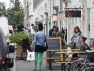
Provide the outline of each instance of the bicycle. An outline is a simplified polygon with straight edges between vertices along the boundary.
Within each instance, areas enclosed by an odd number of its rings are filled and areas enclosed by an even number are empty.
[[[86,50],[86,54],[85,57],[82,57],[80,58],[70,65],[68,71],[94,71],[94,60],[92,59],[92,56],[94,56],[94,50]],[[93,58],[94,58],[94,57]]]

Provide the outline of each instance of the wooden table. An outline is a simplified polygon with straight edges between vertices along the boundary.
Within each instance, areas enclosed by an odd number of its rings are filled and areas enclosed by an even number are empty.
[[[63,50],[59,52],[55,52],[58,54],[63,54],[63,56],[61,64],[61,69],[62,71],[66,71],[66,67],[65,64],[68,63],[73,63],[70,61],[66,62],[65,54],[78,54],[78,56],[81,54],[85,54],[85,52],[83,51],[78,50],[80,49],[75,49],[71,51],[73,52],[67,52],[66,49]],[[60,65],[60,62],[56,62],[59,63]]]
[[[62,62],[58,62],[56,63],[59,64],[61,63],[61,67],[63,64],[72,63],[71,61],[64,61],[66,60],[64,56],[67,54],[78,54],[78,56],[81,54],[85,54],[85,52],[81,51],[79,50],[81,49],[71,49],[72,52],[68,52],[67,49],[64,49],[60,50],[47,50],[46,55],[46,65],[47,67],[47,62],[49,59],[48,65],[49,63],[49,69],[52,69],[52,60],[60,59]],[[53,57],[54,54],[56,54],[58,54],[62,57]],[[47,56],[49,52],[54,52],[54,53],[53,55]],[[63,71],[65,71],[64,69]]]
[[[55,53],[62,54],[69,54],[67,53],[72,54],[84,54],[86,52],[81,51],[79,52],[75,51],[73,52],[57,52]]]

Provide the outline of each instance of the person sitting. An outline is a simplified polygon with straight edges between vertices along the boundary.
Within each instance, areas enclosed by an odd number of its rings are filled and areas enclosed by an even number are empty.
[[[51,37],[53,32],[56,27],[57,26],[53,26],[53,28],[49,30],[49,37]]]
[[[80,50],[85,51],[86,50],[90,50],[90,48],[85,41],[87,40],[87,38],[83,36],[82,36],[80,40],[81,41]]]
[[[52,32],[52,37],[61,37],[61,32],[59,32],[59,28],[57,27],[55,27],[53,33]]]

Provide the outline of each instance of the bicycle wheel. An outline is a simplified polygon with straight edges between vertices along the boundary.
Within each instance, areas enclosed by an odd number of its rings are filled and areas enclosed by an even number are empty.
[[[69,71],[80,71],[80,67],[81,65],[79,61],[77,61],[72,64],[71,65],[69,69]]]
[[[94,67],[90,67],[92,66],[88,67],[86,67],[81,71],[94,71]]]

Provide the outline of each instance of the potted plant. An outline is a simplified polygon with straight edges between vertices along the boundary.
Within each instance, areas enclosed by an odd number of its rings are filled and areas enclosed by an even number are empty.
[[[16,53],[17,53],[17,57],[21,57],[21,53],[25,48],[24,46],[23,48],[22,42],[23,40],[28,38],[29,40],[29,44],[31,44],[32,40],[30,39],[28,35],[27,35],[23,32],[15,32],[14,34],[9,37],[10,41],[17,44],[17,48]]]
[[[29,35],[27,35],[23,32],[15,32],[14,34],[9,37],[10,41],[16,43],[18,46],[22,46],[22,40],[28,38],[29,38],[29,42],[31,43],[31,39],[27,36]]]

